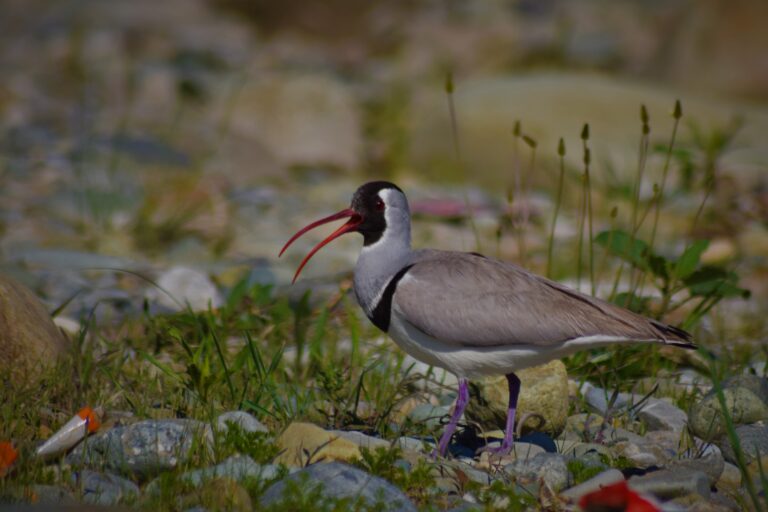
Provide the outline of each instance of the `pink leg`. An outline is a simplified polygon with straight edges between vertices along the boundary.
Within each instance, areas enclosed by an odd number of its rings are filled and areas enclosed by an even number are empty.
[[[437,450],[432,454],[435,456],[440,455],[444,455],[447,451],[448,446],[459,421],[469,401],[469,396],[468,381],[465,379],[459,379],[458,395],[450,421],[446,427],[438,445]]]
[[[500,447],[489,450],[490,452],[500,454],[506,454],[511,451],[513,444],[513,437],[515,430],[515,420],[517,404],[521,385],[521,381],[513,372],[505,376],[508,380],[509,396],[509,403],[508,407],[505,434],[504,438]]]

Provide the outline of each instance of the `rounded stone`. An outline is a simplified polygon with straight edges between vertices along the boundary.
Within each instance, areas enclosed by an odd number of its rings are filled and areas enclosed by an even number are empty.
[[[303,467],[310,463],[336,461],[353,461],[361,458],[360,450],[354,442],[340,437],[313,424],[307,423],[295,422],[290,424],[277,440],[277,444],[281,452],[275,460],[276,465],[281,463],[291,467]]]
[[[147,478],[193,461],[197,455],[210,454],[212,443],[212,432],[209,425],[195,420],[185,419],[166,419],[164,420],[145,420],[129,425],[115,427],[86,440],[78,445],[66,458],[67,463],[76,466],[83,465],[100,469],[104,468],[125,474],[130,474],[138,478]]]
[[[320,491],[323,498],[352,500],[348,509],[353,510],[374,505],[376,510],[407,512],[416,512],[416,507],[400,489],[383,479],[369,474],[359,469],[340,462],[331,462],[327,464],[315,464],[305,468],[274,484],[265,492],[261,499],[261,504],[264,508],[280,504],[284,505],[282,509],[289,510],[290,499],[296,500],[295,486],[289,486],[289,480],[299,485],[304,492]]]
[[[572,479],[564,456],[553,453],[540,453],[531,459],[525,460],[517,460],[508,465],[504,468],[506,472],[518,478],[518,482],[524,484],[529,481],[537,481],[541,480],[545,483],[553,490],[557,492],[563,489],[567,488]]]
[[[747,464],[756,461],[758,456],[761,457],[768,455],[768,426],[764,425],[742,425],[735,428],[735,433]],[[736,464],[737,462],[736,454],[729,438],[726,437],[721,446],[725,459],[730,462]]]
[[[629,481],[630,488],[638,492],[652,494],[663,499],[669,499],[694,493],[698,494],[705,498],[710,498],[710,485],[707,475],[700,471],[681,469],[663,470],[652,472],[642,476],[632,477]]]
[[[521,381],[521,387],[516,416],[519,421],[532,414],[539,415],[544,419],[543,426],[536,417],[529,417],[523,425],[523,432],[534,429],[547,432],[556,437],[566,426],[568,407],[568,383],[567,374],[564,364],[557,359],[543,365],[525,369],[515,372]],[[471,383],[470,388],[472,397],[465,411],[466,418],[477,423],[486,430],[505,429],[509,397],[508,384],[504,376],[490,378]]]
[[[220,414],[216,421],[217,427],[219,431],[227,431],[231,424],[237,425],[242,430],[249,433],[258,432],[268,433],[268,428],[262,424],[259,420],[249,413],[242,411],[230,411]]]
[[[0,374],[10,376],[7,382],[12,382],[17,378],[28,383],[36,376],[41,375],[40,368],[48,368],[67,352],[69,343],[52,321],[49,313],[34,293],[25,286],[7,276],[0,274]]]
[[[768,378],[762,377],[755,375],[738,375],[727,380],[722,386],[727,389],[734,388],[744,388],[751,391],[768,407]]]
[[[725,422],[717,395],[712,391],[691,407],[688,417],[690,427],[695,435],[706,440],[717,439],[725,433]],[[725,388],[723,392],[727,409],[736,425],[753,423],[768,419],[768,407],[754,392],[744,387]]]

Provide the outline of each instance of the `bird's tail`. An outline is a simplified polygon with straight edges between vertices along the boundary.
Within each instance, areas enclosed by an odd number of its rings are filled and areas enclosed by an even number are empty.
[[[692,342],[692,335],[688,332],[680,328],[656,321],[652,321],[651,323],[657,331],[661,334],[664,339],[665,344],[671,345],[694,350],[698,348],[696,344]]]

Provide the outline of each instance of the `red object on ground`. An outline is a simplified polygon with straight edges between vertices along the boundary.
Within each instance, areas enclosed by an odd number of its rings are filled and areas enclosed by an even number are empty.
[[[584,495],[579,501],[579,506],[586,512],[660,512],[659,508],[636,492],[629,488],[626,481],[622,481],[604,487],[598,490]]]
[[[4,477],[10,467],[18,457],[18,453],[16,449],[15,450],[10,442],[4,441],[0,443],[0,477]]]
[[[99,429],[101,425],[99,420],[97,416],[94,411],[90,407],[86,406],[80,410],[77,414],[79,417],[87,422],[87,429],[88,433],[94,433]]]

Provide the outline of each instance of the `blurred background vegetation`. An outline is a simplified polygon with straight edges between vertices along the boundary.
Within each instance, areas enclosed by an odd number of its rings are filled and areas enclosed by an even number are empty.
[[[765,375],[768,291],[768,4],[763,0],[395,0],[383,3],[346,0],[1,0],[0,19],[0,269],[31,286],[60,320],[67,319],[76,357],[51,375],[43,393],[35,382],[3,403],[4,436],[34,445],[41,406],[71,412],[85,403],[129,410],[140,416],[205,417],[229,408],[251,410],[277,428],[301,417],[329,426],[387,435],[394,421],[406,432],[425,433],[425,424],[409,424],[399,408],[433,370],[414,366],[362,318],[349,293],[349,278],[361,241],[347,236],[314,258],[296,286],[287,287],[296,265],[314,240],[306,236],[280,261],[276,254],[290,235],[311,220],[345,207],[356,186],[369,179],[392,179],[407,191],[413,212],[416,245],[486,252],[688,329],[720,360],[708,367],[702,357],[644,347],[578,354],[565,362],[572,374],[612,390],[650,387],[679,366],[690,366],[716,380],[742,373]],[[697,399],[696,391],[675,398],[684,409]]]
[[[610,229],[638,230],[667,256],[679,255],[695,239],[711,240],[702,260],[735,269],[760,301],[767,297],[765,260],[768,255],[768,149],[764,135],[768,130],[768,34],[762,27],[768,6],[759,0],[719,1],[428,1],[400,0],[391,2],[194,0],[72,1],[4,0],[0,8],[0,263],[58,306],[80,287],[84,270],[105,267],[149,272],[177,264],[200,266],[228,287],[249,271],[257,283],[286,283],[300,251],[281,264],[274,258],[285,237],[308,219],[344,205],[357,184],[370,178],[391,178],[408,189],[417,218],[417,241],[451,249],[482,249],[567,280],[587,271],[584,216],[582,126],[590,124],[590,211],[593,236]],[[307,269],[309,278],[349,271],[359,243],[351,237]],[[548,233],[554,209],[559,209],[552,263],[548,263]],[[558,196],[560,137],[565,145],[563,193]],[[675,99],[683,101],[683,119],[672,116]],[[646,108],[648,135],[642,136],[641,104]],[[129,303],[133,287],[124,279],[119,283]],[[446,95],[445,80],[452,75],[455,91]]]

